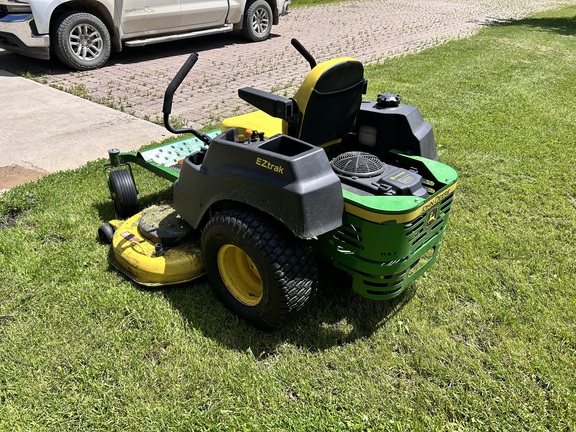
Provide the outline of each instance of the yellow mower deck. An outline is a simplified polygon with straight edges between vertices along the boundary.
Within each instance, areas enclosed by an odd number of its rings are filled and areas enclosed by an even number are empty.
[[[164,246],[160,247],[158,242],[146,237],[141,228],[141,218],[146,210],[135,215],[125,221],[111,221],[111,225],[116,228],[112,241],[112,256],[111,263],[119,270],[136,283],[147,286],[158,286],[184,283],[204,275],[204,267],[198,241],[192,238],[183,240],[172,246]]]

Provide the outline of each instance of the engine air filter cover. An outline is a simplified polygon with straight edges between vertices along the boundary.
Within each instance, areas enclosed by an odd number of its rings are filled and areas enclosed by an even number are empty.
[[[385,168],[385,164],[376,156],[369,153],[357,151],[343,153],[331,160],[331,164],[334,171],[339,175],[349,177],[359,177],[361,178],[374,177],[382,173]]]

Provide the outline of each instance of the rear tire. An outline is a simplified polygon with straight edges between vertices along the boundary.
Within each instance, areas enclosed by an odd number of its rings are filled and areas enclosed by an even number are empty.
[[[264,0],[255,0],[247,7],[245,12],[242,30],[244,37],[251,41],[258,42],[266,39],[270,36],[273,20],[272,11],[268,3]]]
[[[59,17],[54,27],[52,36],[54,43],[53,50],[60,61],[71,68],[82,71],[94,69],[101,67],[108,61],[111,53],[111,40],[109,32],[104,23],[97,17],[89,13],[83,12],[68,12]]]
[[[125,169],[110,171],[109,178],[111,197],[114,203],[117,215],[121,218],[127,218],[132,216],[137,213],[139,209],[136,186],[130,170]]]
[[[276,329],[284,324],[305,308],[313,297],[317,287],[317,271],[314,257],[305,241],[296,238],[289,232],[253,212],[241,209],[229,209],[220,213],[210,220],[202,233],[202,251],[207,275],[216,295],[228,309],[259,328],[267,330]]]

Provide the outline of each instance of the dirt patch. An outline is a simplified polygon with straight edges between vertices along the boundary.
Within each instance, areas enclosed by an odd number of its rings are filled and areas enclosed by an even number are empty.
[[[4,189],[9,189],[28,182],[37,180],[48,174],[48,172],[38,169],[24,167],[17,165],[12,165],[10,166],[0,167],[0,191]]]
[[[23,212],[19,211],[13,211],[8,214],[5,220],[0,219],[0,231],[1,231],[6,228],[9,228],[15,225],[18,218],[21,214]]]

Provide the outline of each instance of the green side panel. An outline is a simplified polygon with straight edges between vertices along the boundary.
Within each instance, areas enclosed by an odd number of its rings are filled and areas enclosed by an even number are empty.
[[[393,298],[399,295],[434,264],[438,256],[442,239],[447,225],[450,210],[453,200],[455,183],[458,177],[453,169],[437,162],[410,157],[411,163],[418,165],[418,171],[438,189],[426,199],[417,198],[413,196],[361,196],[344,191],[345,202],[357,207],[363,208],[365,218],[346,212],[346,223],[341,227],[319,237],[315,246],[321,254],[330,258],[335,266],[350,274],[354,291],[369,299],[384,300]],[[383,222],[377,222],[373,220],[388,219],[380,216],[389,214],[396,216]]]

